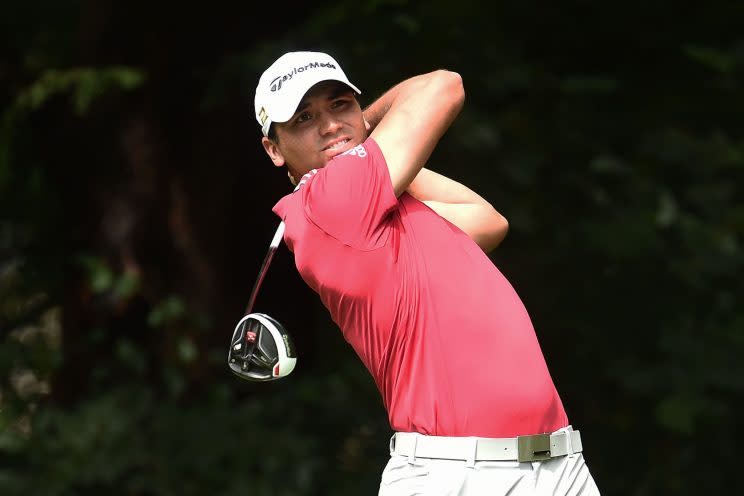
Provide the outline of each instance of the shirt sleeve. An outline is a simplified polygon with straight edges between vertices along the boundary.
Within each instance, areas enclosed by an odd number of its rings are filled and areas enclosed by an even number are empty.
[[[303,193],[304,207],[307,218],[327,234],[348,245],[363,249],[373,249],[382,245],[387,237],[386,221],[398,203],[383,154],[378,145],[371,139],[367,139],[364,143],[345,153],[336,157],[317,173]]]

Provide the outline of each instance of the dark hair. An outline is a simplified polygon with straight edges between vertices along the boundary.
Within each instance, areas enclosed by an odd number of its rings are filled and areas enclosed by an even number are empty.
[[[272,123],[269,128],[268,132],[267,137],[276,143],[279,141],[278,135],[277,135],[275,126]]]

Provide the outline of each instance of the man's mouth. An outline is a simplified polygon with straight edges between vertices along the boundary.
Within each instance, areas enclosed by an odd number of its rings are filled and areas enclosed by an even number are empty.
[[[349,138],[345,138],[334,142],[322,149],[322,151],[335,151],[339,150],[351,140]]]

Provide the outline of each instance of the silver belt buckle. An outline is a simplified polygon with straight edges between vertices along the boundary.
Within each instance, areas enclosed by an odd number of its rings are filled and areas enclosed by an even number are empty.
[[[538,435],[519,436],[517,437],[518,459],[519,462],[526,462],[547,460],[551,457],[550,446],[550,434],[536,434]]]

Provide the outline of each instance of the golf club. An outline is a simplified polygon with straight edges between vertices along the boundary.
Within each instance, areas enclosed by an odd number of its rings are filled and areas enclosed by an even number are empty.
[[[284,233],[285,224],[281,221],[272,240],[268,251],[260,268],[258,276],[251,293],[244,317],[237,324],[232,336],[228,357],[228,364],[232,372],[245,380],[261,382],[275,380],[288,375],[295,367],[296,357],[293,343],[285,328],[275,319],[263,313],[251,313],[259,290]]]

